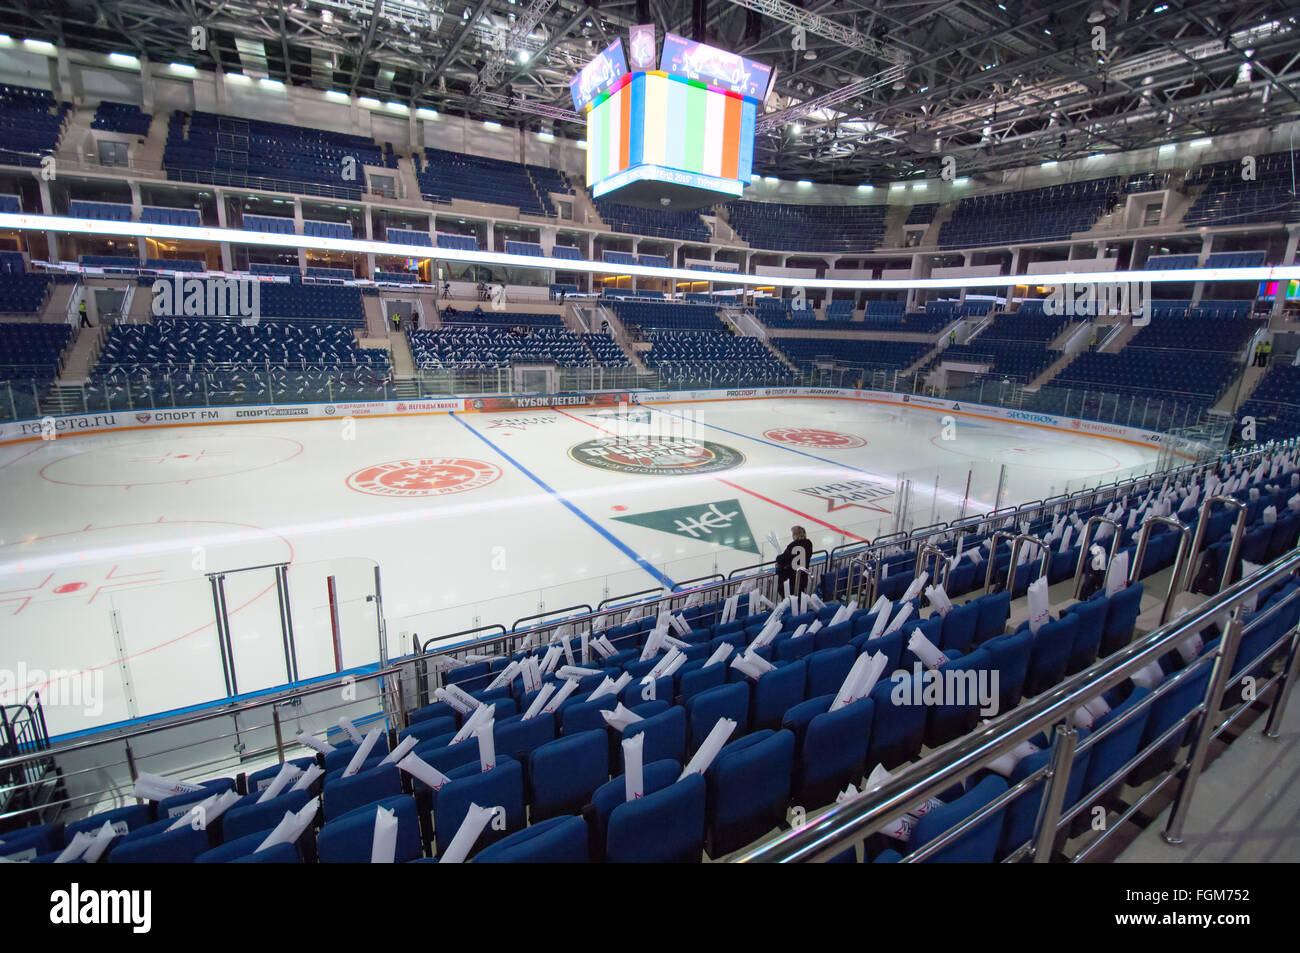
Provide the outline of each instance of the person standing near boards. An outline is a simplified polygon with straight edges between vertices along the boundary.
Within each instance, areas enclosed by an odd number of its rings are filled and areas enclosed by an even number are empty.
[[[78,309],[80,320],[80,328],[88,328],[92,327],[88,319],[86,300],[84,298],[79,302]]]
[[[778,597],[785,597],[788,582],[790,594],[798,594],[808,591],[810,578],[808,570],[812,555],[812,546],[803,527],[794,525],[791,529],[792,540],[776,560],[778,591]]]

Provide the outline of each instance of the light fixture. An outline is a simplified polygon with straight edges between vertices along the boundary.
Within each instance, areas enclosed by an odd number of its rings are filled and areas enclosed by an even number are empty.
[[[197,68],[191,65],[182,63],[171,63],[168,68],[170,72],[180,75],[191,77],[197,76],[198,72]]]
[[[415,113],[417,118],[430,119],[439,119],[439,113],[435,109],[424,107],[417,108]]]
[[[1203,148],[1211,145],[1211,138],[1202,138],[1200,139],[1192,140],[1189,144],[1189,148]]]
[[[810,187],[812,184],[810,180],[805,180],[801,179],[796,183],[801,187]]]
[[[501,123],[491,120],[483,120],[483,127],[491,131],[498,131],[502,129]]]
[[[777,184],[780,180],[774,176],[764,176],[764,182],[771,184]]]
[[[369,109],[376,109],[380,107],[380,102],[376,99],[372,97],[366,97],[358,97],[358,104],[363,107]]]
[[[349,98],[348,94],[341,91],[333,90],[327,90],[324,94],[325,98],[332,101],[344,103],[348,102]]]
[[[1160,146],[1158,150],[1159,154],[1163,155],[1171,153],[1176,150],[1176,145],[1172,143],[1168,143]]]
[[[914,182],[911,187],[913,191],[925,191],[928,187],[928,182]]]
[[[954,180],[953,183],[954,186],[964,186],[969,184],[969,177],[963,177]]]
[[[1058,164],[1057,160],[1049,160],[1041,163],[1039,168],[1049,168],[1054,167]]]
[[[278,80],[267,77],[263,77],[258,80],[259,86],[269,89],[282,90],[285,88],[285,84]]]
[[[141,66],[138,58],[132,55],[114,52],[108,55],[108,59],[111,64],[118,66],[137,69]]]
[[[22,41],[24,46],[36,52],[48,55],[53,55],[57,52],[54,44],[41,40],[27,38]]]
[[[240,85],[251,84],[251,78],[242,73],[226,73],[225,78],[226,82]]]
[[[890,184],[890,191],[901,191],[907,188],[906,183],[900,182],[895,182]]]
[[[583,139],[575,140],[576,147],[581,150],[586,150],[588,146],[587,140]]]
[[[537,134],[537,138],[542,141],[550,143],[555,141],[555,138],[553,134],[545,130],[540,130]]]
[[[874,186],[870,184],[859,184],[856,188],[860,191],[874,191]]]

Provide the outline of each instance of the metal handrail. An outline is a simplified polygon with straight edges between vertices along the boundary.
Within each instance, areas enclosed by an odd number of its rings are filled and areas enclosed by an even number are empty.
[[[871,832],[896,819],[1014,749],[1018,744],[1060,721],[1065,721],[1082,703],[1097,697],[1151,663],[1193,634],[1231,614],[1233,619],[1217,649],[1209,698],[1216,708],[1242,627],[1235,617],[1243,602],[1300,568],[1299,548],[1179,618],[1130,643],[1071,678],[893,776],[881,786],[853,800],[835,806],[804,825],[739,855],[738,862],[795,862],[828,860]],[[1204,760],[1204,744],[1197,745],[1169,824],[1176,834]],[[1201,735],[1208,736],[1208,722]]]
[[[945,585],[950,575],[950,566],[947,555],[939,548],[929,543],[923,543],[918,549],[914,569],[914,578],[919,578],[923,569],[926,564],[927,556],[932,556],[935,562],[935,571],[931,577],[931,583],[936,586]]]
[[[1040,539],[1028,534],[1023,533],[1015,536],[1012,542],[1008,572],[1007,590],[1015,599],[1015,578],[1019,565],[1019,554],[1026,543],[1036,547],[1039,555],[1039,571],[1035,579],[1041,578],[1047,574],[1048,560],[1050,553],[1049,547]]]
[[[1166,595],[1163,601],[1159,623],[1162,624],[1166,621],[1174,599],[1178,593],[1177,584],[1184,570],[1187,557],[1191,544],[1191,527],[1186,526],[1173,516],[1153,516],[1144,520],[1140,531],[1134,562],[1130,569],[1128,584],[1131,584],[1139,578],[1150,537],[1157,525],[1164,525],[1180,534],[1179,544]]]
[[[1019,534],[1002,530],[997,530],[988,538],[991,539],[983,589],[983,593],[989,593],[996,577],[997,551],[1000,541],[1004,539],[1014,541]],[[1013,582],[1014,567],[1010,567],[1008,571]]]
[[[1112,527],[1112,542],[1110,552],[1107,558],[1107,568],[1111,564],[1118,549],[1121,532],[1119,525],[1115,520],[1101,516],[1093,516],[1088,520],[1080,537],[1078,557],[1074,576],[1073,597],[1079,600],[1083,581],[1083,572],[1092,537],[1094,525],[1107,524]]]
[[[1247,505],[1234,497],[1223,495],[1216,495],[1205,499],[1202,504],[1198,518],[1197,530],[1192,545],[1184,578],[1178,580],[1179,591],[1186,591],[1195,582],[1198,559],[1202,558],[1201,548],[1206,534],[1209,521],[1213,514],[1213,504],[1218,503],[1236,509],[1236,515],[1228,557],[1216,589],[1222,589],[1224,581],[1229,578],[1241,541],[1244,536],[1247,513]]]

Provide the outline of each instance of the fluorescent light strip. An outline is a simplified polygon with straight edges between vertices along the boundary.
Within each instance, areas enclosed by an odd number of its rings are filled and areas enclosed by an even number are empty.
[[[69,217],[0,213],[0,229],[193,241],[226,242],[250,245],[373,254],[402,257],[425,257],[439,260],[537,269],[705,281],[724,281],[743,285],[868,290],[903,290],[913,288],[983,287],[1004,289],[1016,285],[1050,285],[1070,283],[1150,283],[1202,281],[1279,281],[1300,280],[1300,265],[1270,267],[1177,269],[1162,271],[1094,272],[918,279],[870,279],[842,280],[716,272],[587,261],[579,261],[363,240],[277,234],[231,229],[78,219]]]

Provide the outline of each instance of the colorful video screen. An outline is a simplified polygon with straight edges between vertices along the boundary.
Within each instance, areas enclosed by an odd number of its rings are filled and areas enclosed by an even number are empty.
[[[664,40],[660,61],[660,71],[704,82],[761,102],[765,99],[771,77],[771,68],[733,53],[667,33]]]
[[[581,112],[603,90],[607,89],[629,72],[621,39],[617,39],[583,68],[583,70],[569,82],[575,111]]]
[[[1260,282],[1258,297],[1262,299],[1276,299],[1282,287],[1283,282],[1276,280]],[[1292,301],[1300,301],[1300,281],[1291,280],[1285,283],[1285,300]]]
[[[595,103],[588,116],[587,179],[596,197],[635,180],[650,179],[740,195],[751,176],[757,103],[740,95],[681,77],[656,72],[632,74]]]

